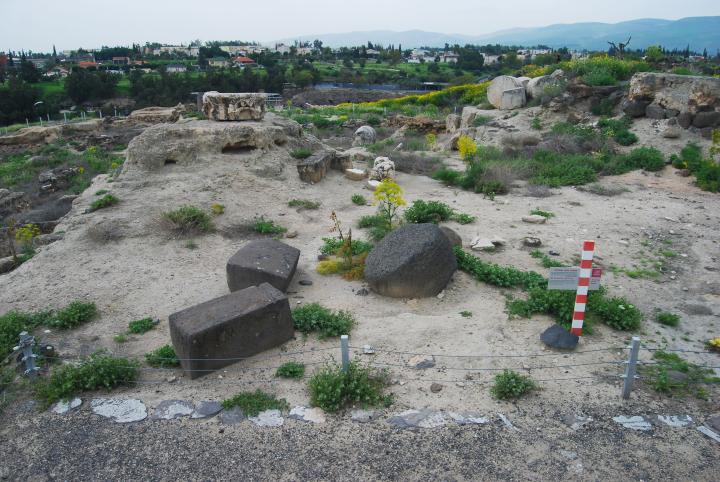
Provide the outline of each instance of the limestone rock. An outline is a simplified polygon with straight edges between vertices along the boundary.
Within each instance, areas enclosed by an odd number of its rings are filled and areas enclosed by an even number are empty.
[[[652,103],[664,109],[674,110],[680,112],[689,112],[693,114],[707,110],[714,110],[720,106],[720,78],[678,75],[666,73],[643,72],[634,74],[630,82],[628,97],[629,102],[639,101],[647,102],[646,106]]]
[[[461,117],[456,114],[449,114],[446,119],[446,133],[453,133],[459,129],[461,125]]]
[[[527,87],[528,83],[532,80],[530,77],[520,76],[522,77],[517,77],[517,80],[521,83],[523,87]]]
[[[200,161],[202,157],[224,154],[244,154],[248,164],[254,166],[273,160],[255,151],[269,149],[274,146],[286,144],[290,139],[299,139],[301,135],[300,126],[296,122],[273,115],[268,115],[263,122],[219,123],[206,120],[177,124],[158,124],[150,127],[130,142],[127,152],[127,159],[123,168],[125,172],[132,170],[158,170],[168,164],[189,165]]]
[[[192,404],[186,401],[180,400],[165,400],[158,404],[151,418],[154,420],[170,420],[189,416],[194,413],[194,408]]]
[[[236,252],[228,261],[226,266],[227,282],[231,292],[267,283],[285,293],[295,273],[300,255],[300,250],[274,239],[264,239],[249,242]]]
[[[358,169],[352,168],[354,169],[346,169],[345,172],[345,177],[351,180],[358,181],[360,181],[365,180],[366,176],[366,171],[362,169]]]
[[[375,191],[380,184],[380,181],[374,180],[368,180],[366,184],[366,187],[368,190]]]
[[[0,258],[0,274],[4,274],[11,271],[15,269],[15,262],[13,257],[9,255],[9,257]]]
[[[265,114],[266,102],[266,95],[254,93],[230,93],[206,92],[203,96],[203,112],[206,117],[213,121],[247,121],[251,120],[256,121],[262,120]]]
[[[476,412],[448,412],[448,415],[459,425],[481,425],[489,423],[490,420],[486,417]]]
[[[492,105],[498,109],[508,109],[525,106],[525,89],[522,83],[513,77],[507,76],[498,76],[493,80],[488,88],[487,93],[488,100]],[[522,101],[521,105],[515,105]],[[506,95],[506,91],[511,91]]]
[[[387,157],[377,157],[374,162],[372,170],[370,172],[370,180],[374,180],[381,181],[388,178],[395,178],[395,163]]]
[[[362,126],[355,131],[353,138],[353,147],[354,147],[372,144],[376,142],[377,137],[375,129],[373,127],[365,125],[366,126]]]
[[[457,262],[450,243],[444,233],[435,224],[409,224],[401,227],[389,234],[375,246],[366,259],[365,270],[365,278],[372,290],[382,295],[398,298],[418,298],[435,296],[445,288],[457,267]]]
[[[278,427],[284,425],[284,420],[279,410],[266,410],[253,417],[248,417],[248,420],[252,422],[256,425],[262,427]]]
[[[348,157],[339,154],[334,150],[323,150],[306,159],[298,161],[297,168],[300,179],[304,182],[311,183],[317,183],[322,180],[330,169],[338,170],[343,172],[347,169],[353,168],[352,160]]]
[[[534,224],[545,224],[547,220],[544,216],[536,215],[527,215],[529,216],[524,216],[522,217],[522,221],[527,223]]]
[[[361,163],[366,163],[371,159],[375,157],[375,155],[363,147],[354,147],[337,154],[338,157],[349,159],[350,163],[358,162]]]
[[[289,414],[288,418],[294,419],[309,423],[318,424],[322,424],[326,422],[325,414],[322,409],[318,408],[308,408],[300,406],[292,408]]]
[[[662,135],[665,138],[672,139],[676,139],[682,137],[682,128],[677,124],[675,125],[669,125],[663,130]]]
[[[367,423],[372,421],[378,418],[380,414],[379,412],[372,410],[355,409],[351,413],[351,420],[354,422],[363,423]]]
[[[458,131],[460,129],[470,129],[475,127],[475,122],[479,115],[483,115],[482,110],[472,106],[467,106],[462,109],[460,120],[460,124],[457,129],[453,129],[453,133]]]
[[[253,355],[280,345],[294,337],[294,327],[287,296],[269,284],[264,282],[262,285],[250,287],[183,310],[170,315],[169,322],[172,342],[183,369],[190,377],[194,379]]]
[[[531,99],[540,99],[547,94],[549,90],[554,88],[554,87],[562,85],[562,77],[555,77],[548,75],[532,78],[525,87],[527,97]]]
[[[68,401],[63,400],[59,401],[52,406],[51,409],[52,412],[58,414],[65,414],[74,409],[82,405],[82,401],[80,398],[74,398]]]
[[[222,411],[222,403],[215,401],[200,401],[195,407],[191,415],[191,419],[200,419],[213,417]]]
[[[0,145],[16,145],[39,144],[50,143],[57,139],[61,133],[60,127],[56,126],[49,127],[30,127],[21,129],[15,133],[10,135],[0,136]]]
[[[523,240],[523,245],[529,247],[534,247],[534,248],[542,246],[542,242],[540,238],[534,237],[525,237]]]
[[[0,188],[0,220],[8,216],[28,210],[30,207],[30,198],[23,192],[16,192],[6,189]]]
[[[440,427],[446,425],[448,421],[444,414],[440,412],[427,409],[422,410],[408,410],[391,417],[388,419],[388,423],[399,428],[421,428],[428,429]]]
[[[645,116],[649,118],[656,119],[664,119],[666,115],[664,108],[654,103],[651,103],[646,107]]]
[[[106,399],[93,399],[91,402],[91,409],[93,413],[104,417],[109,418],[118,423],[129,423],[144,420],[147,416],[147,411],[146,407],[142,401],[135,399],[117,399],[110,398]]]
[[[131,123],[154,124],[163,123],[173,123],[178,121],[185,108],[181,103],[174,107],[149,107],[133,111],[128,117],[128,121]]]

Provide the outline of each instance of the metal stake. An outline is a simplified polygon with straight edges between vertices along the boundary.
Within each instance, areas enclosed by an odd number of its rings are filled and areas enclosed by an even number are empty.
[[[342,367],[344,372],[347,373],[349,369],[349,352],[348,335],[341,335],[341,349]]]
[[[20,333],[20,342],[16,350],[22,351],[23,356],[22,361],[25,363],[26,369],[24,373],[27,376],[32,378],[36,376],[39,369],[35,365],[35,361],[36,355],[32,351],[35,341],[34,337],[24,331]]]
[[[630,355],[628,360],[624,377],[624,384],[622,394],[623,399],[629,399],[633,387],[633,383],[636,375],[637,364],[640,346],[640,337],[632,337],[632,341],[630,349]]]

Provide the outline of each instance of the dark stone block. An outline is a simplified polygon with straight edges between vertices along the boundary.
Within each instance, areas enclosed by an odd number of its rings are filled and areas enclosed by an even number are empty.
[[[450,228],[443,226],[439,227],[447,237],[452,247],[462,247],[462,239],[459,234]]]
[[[303,160],[298,161],[297,168],[300,179],[304,182],[311,183],[318,183],[324,178],[334,159],[335,155],[333,151],[322,151]]]
[[[266,239],[249,242],[230,258],[226,267],[228,285],[231,292],[266,283],[270,284],[280,291],[286,291],[295,273],[300,254],[300,250],[279,241]]]
[[[649,118],[656,119],[665,119],[665,109],[656,104],[651,104],[646,107],[645,115]]]
[[[693,126],[699,128],[703,128],[712,127],[716,125],[720,122],[720,112],[700,112],[696,114],[693,120]]]
[[[439,227],[433,224],[410,224],[401,227],[391,233],[378,243],[366,259],[365,270],[365,278],[372,290],[382,295],[397,298],[418,298],[435,296],[443,290],[457,268],[457,261],[448,237]]]
[[[541,341],[552,348],[558,349],[569,350],[573,349],[578,345],[579,337],[567,331],[566,329],[559,325],[555,324],[542,333],[540,337]]]
[[[682,128],[687,129],[692,125],[693,119],[693,115],[689,112],[681,112],[677,117],[678,124],[682,127]]]
[[[649,101],[639,100],[628,100],[623,104],[622,108],[624,113],[629,116],[635,118],[644,116],[647,108],[650,103]]]
[[[193,379],[282,344],[294,337],[294,327],[287,296],[268,283],[264,283],[183,310],[170,315],[169,322],[172,342],[183,370]]]

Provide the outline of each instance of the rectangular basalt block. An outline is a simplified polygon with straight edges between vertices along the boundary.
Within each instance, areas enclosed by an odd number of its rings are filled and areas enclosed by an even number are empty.
[[[269,284],[264,282],[261,286],[249,287],[177,312],[170,315],[169,322],[172,342],[184,372],[193,379],[202,376],[256,354],[283,344],[294,336],[294,326],[287,296]]]
[[[226,267],[228,286],[231,291],[237,291],[252,286],[268,283],[284,293],[289,286],[295,273],[300,254],[298,249],[276,240],[266,239],[249,242],[236,252],[229,260]]]

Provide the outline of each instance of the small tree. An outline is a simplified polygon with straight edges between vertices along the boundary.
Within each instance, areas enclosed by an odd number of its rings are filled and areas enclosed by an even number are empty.
[[[402,195],[402,189],[392,178],[386,178],[379,185],[374,192],[374,197],[375,203],[379,204],[381,215],[384,218],[388,228],[392,230],[393,220],[395,218],[398,207],[403,206],[407,204]]]
[[[646,51],[646,61],[653,63],[658,63],[664,59],[664,55],[661,47],[657,46],[649,46]]]

